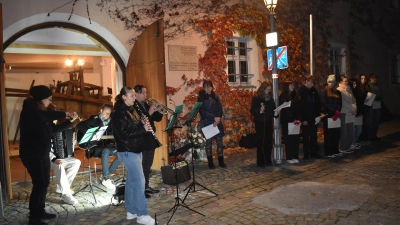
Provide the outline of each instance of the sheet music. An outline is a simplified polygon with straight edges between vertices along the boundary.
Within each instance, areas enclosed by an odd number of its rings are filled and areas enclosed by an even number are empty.
[[[287,102],[282,103],[279,107],[278,107],[273,111],[278,111],[284,108],[292,106],[291,105],[291,101]]]
[[[212,138],[213,137],[219,133],[220,133],[218,127],[219,126],[215,126],[215,128],[212,123],[211,125],[203,127],[202,130],[203,133],[206,139]]]
[[[365,105],[372,106],[373,103],[376,96],[376,94],[369,92],[368,91],[366,98],[367,102],[364,103]]]
[[[289,123],[288,124],[288,135],[296,135],[300,134],[300,124],[296,125],[295,126],[293,122]]]
[[[332,118],[328,118],[327,120],[328,122],[328,129],[331,128],[340,128],[341,126],[341,119],[339,118],[338,117],[336,121],[332,121],[334,120]]]
[[[91,140],[92,141],[96,141],[100,140],[103,135],[106,131],[108,126],[102,126],[104,127],[100,127],[98,131],[94,134]]]

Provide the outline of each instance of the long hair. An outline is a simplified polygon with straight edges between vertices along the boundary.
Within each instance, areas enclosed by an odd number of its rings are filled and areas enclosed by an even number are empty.
[[[123,95],[127,95],[128,92],[134,89],[132,89],[132,88],[128,86],[123,86],[125,87],[122,87],[119,94],[115,97],[115,101],[117,102],[121,102],[119,103],[123,102],[122,94]]]
[[[291,91],[290,93],[289,87],[291,84],[295,84],[293,82],[287,81],[288,82],[284,82],[282,85],[282,90],[281,95],[284,96],[288,97],[291,101],[292,100]]]
[[[327,96],[330,98],[340,98],[338,91],[335,90],[335,85],[331,86],[333,87],[331,89],[328,85],[326,86],[327,92]]]
[[[262,82],[260,86],[257,91],[256,90],[255,96],[259,98],[265,98],[265,89],[268,87],[272,87],[272,83],[271,82],[267,80],[267,81]]]

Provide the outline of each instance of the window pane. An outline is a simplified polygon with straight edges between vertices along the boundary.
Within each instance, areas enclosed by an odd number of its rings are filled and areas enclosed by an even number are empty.
[[[228,74],[236,74],[236,67],[235,63],[237,62],[234,61],[228,61]]]
[[[247,54],[246,43],[244,42],[239,42],[239,50],[240,56],[246,56]]]
[[[240,74],[248,74],[248,72],[247,61],[240,61]]]
[[[240,82],[243,83],[248,83],[248,75],[241,75],[240,78]]]
[[[233,41],[227,41],[228,48],[227,50],[227,54],[230,55],[235,55],[235,50],[234,48],[235,46]]]
[[[228,78],[229,82],[236,82],[236,75],[229,75]]]

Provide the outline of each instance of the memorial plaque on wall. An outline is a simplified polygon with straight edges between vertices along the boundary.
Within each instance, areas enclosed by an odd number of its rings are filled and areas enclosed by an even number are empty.
[[[169,54],[169,70],[172,71],[196,71],[198,70],[198,66],[197,47],[195,46],[190,46],[174,45],[170,45],[168,46]]]

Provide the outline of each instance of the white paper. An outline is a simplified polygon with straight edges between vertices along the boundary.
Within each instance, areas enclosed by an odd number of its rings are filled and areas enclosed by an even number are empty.
[[[360,117],[355,117],[355,120],[354,125],[363,125],[363,116],[358,116]]]
[[[372,108],[375,109],[380,109],[381,107],[381,101],[374,101],[372,105]]]
[[[371,106],[373,103],[376,96],[376,94],[369,92],[368,91],[366,98],[367,102],[363,103],[366,105]]]
[[[278,107],[273,111],[278,111],[284,108],[292,106],[291,105],[291,101],[287,102],[282,103],[279,107]]]
[[[351,113],[346,113],[345,119],[345,123],[354,123],[355,121],[355,115],[354,115]]]
[[[296,125],[293,124],[293,121],[292,123],[288,123],[288,135],[296,135],[300,134],[300,124]]]
[[[341,126],[341,119],[339,118],[338,117],[336,121],[332,121],[334,120],[331,118],[329,118],[327,119],[328,123],[328,129],[333,128],[340,128]]]
[[[206,139],[209,139],[213,137],[217,134],[220,133],[218,127],[219,126],[215,126],[215,128],[212,123],[211,125],[203,127],[202,130],[203,133]]]

